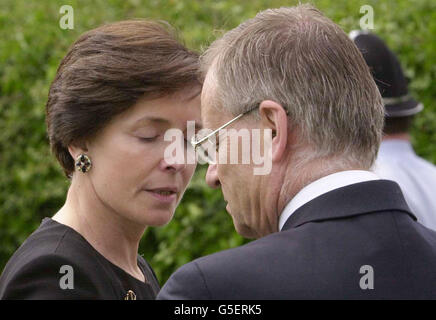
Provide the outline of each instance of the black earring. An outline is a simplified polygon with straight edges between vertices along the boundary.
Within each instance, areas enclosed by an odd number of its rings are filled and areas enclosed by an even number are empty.
[[[84,173],[88,172],[91,168],[92,167],[92,163],[89,157],[85,154],[80,154],[76,159],[76,164],[75,162],[76,170],[80,171]]]

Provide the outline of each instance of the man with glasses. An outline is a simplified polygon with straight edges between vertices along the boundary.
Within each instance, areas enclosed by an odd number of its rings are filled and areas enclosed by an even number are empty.
[[[195,153],[199,160],[209,164],[217,164],[217,154],[219,145],[218,140],[224,138],[224,135],[221,134],[227,132],[223,131],[234,122],[246,114],[254,110],[254,109],[247,111],[240,114],[230,120],[223,125],[209,133],[204,136],[193,136],[191,140],[191,144],[194,149]]]
[[[436,298],[436,233],[420,225],[406,203],[398,185],[393,181],[381,180],[369,170],[376,157],[382,134],[383,120],[383,102],[360,51],[340,28],[309,4],[294,7],[266,10],[227,33],[212,44],[202,57],[202,68],[205,78],[202,94],[202,124],[213,131],[208,136],[194,138],[193,145],[197,151],[215,150],[215,157],[206,157],[210,162],[206,177],[209,186],[221,189],[236,230],[241,236],[258,239],[246,245],[200,258],[183,266],[172,275],[160,292],[158,299],[371,299]],[[253,133],[251,143],[259,144],[265,161],[271,161],[272,165],[269,174],[253,174],[254,161],[247,164],[225,162],[232,144],[229,133],[223,139],[220,132],[226,129],[253,132],[270,133],[271,139],[255,141]],[[237,145],[239,154],[243,153],[244,143]]]

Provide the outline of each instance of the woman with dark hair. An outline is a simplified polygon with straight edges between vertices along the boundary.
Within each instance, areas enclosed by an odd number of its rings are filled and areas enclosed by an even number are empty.
[[[160,287],[150,266],[138,253],[139,242],[147,226],[160,226],[169,222],[195,170],[195,164],[172,163],[164,158],[165,149],[169,144],[164,137],[166,130],[177,128],[186,135],[188,120],[200,121],[200,96],[201,84],[197,77],[198,55],[181,45],[171,28],[164,22],[135,20],[109,24],[85,33],[72,46],[60,65],[50,89],[46,112],[47,125],[51,148],[71,182],[64,206],[51,218],[45,218],[38,229],[25,241],[8,262],[0,279],[0,299],[154,299]]]

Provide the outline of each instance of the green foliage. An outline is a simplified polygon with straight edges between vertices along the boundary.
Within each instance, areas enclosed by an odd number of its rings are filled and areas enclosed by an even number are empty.
[[[81,33],[104,23],[133,18],[147,18],[167,20],[178,29],[188,46],[200,50],[204,48],[223,31],[230,29],[266,8],[295,5],[298,1],[264,0],[243,1],[227,0],[181,1],[171,0],[47,1],[2,0],[0,4],[0,254],[0,271],[10,256],[32,231],[36,229],[43,217],[52,216],[62,205],[65,200],[68,183],[54,157],[50,154],[45,128],[45,105],[49,86],[56,72],[57,66],[71,44]],[[432,162],[436,162],[436,66],[434,62],[436,55],[436,4],[435,0],[401,1],[388,0],[384,1],[369,0],[361,1],[318,0],[313,2],[317,7],[347,31],[359,28],[360,6],[368,4],[374,7],[375,32],[383,38],[399,56],[407,75],[412,78],[411,87],[412,94],[425,104],[425,110],[418,116],[413,130],[414,144],[418,153]],[[139,252],[152,264],[162,284],[178,266],[197,257],[246,243],[234,230],[231,218],[227,213],[220,191],[207,188],[204,182],[205,168],[200,166],[172,222],[161,228],[149,228],[142,239]],[[75,30],[63,30],[59,27],[60,7],[68,3],[74,8]]]

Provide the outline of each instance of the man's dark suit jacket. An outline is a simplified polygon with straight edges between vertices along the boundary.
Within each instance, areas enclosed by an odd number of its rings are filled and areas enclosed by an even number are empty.
[[[325,193],[302,206],[291,215],[281,231],[252,242],[246,245],[200,258],[183,266],[172,275],[158,295],[158,299],[410,299],[436,299],[436,232],[419,224],[407,205],[398,184],[387,180],[377,180],[354,184]],[[369,279],[373,273],[373,282]]]

